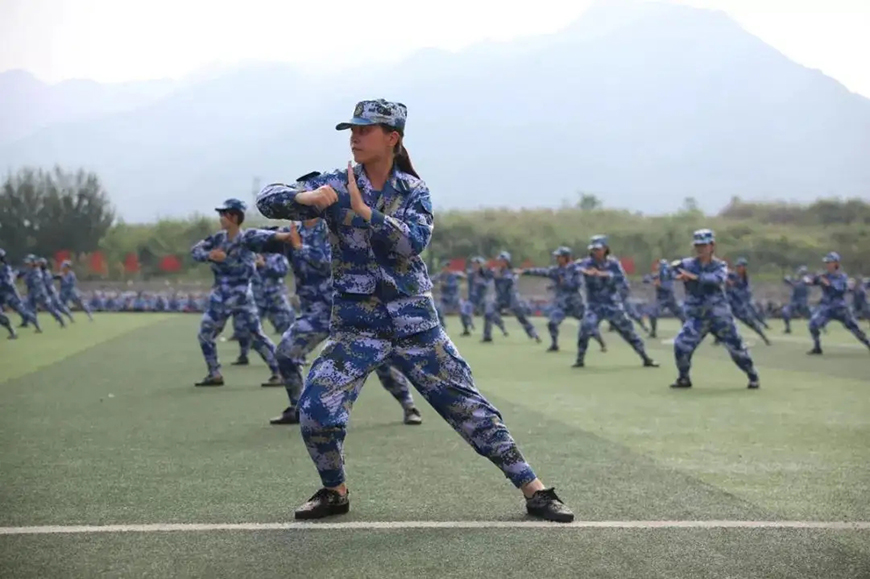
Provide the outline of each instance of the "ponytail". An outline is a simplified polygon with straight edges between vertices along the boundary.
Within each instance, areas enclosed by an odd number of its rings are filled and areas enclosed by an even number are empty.
[[[403,144],[401,138],[394,150],[394,162],[397,168],[403,172],[412,175],[417,178],[420,179],[413,166],[407,150]]]

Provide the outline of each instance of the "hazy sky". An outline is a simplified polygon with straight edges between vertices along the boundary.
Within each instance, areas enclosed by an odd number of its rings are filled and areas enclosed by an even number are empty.
[[[228,3],[232,8],[219,8],[215,0],[0,0],[0,70],[24,69],[49,82],[72,78],[90,78],[104,82],[181,76],[204,67],[250,60],[295,62],[307,67],[342,67],[369,59],[396,60],[421,47],[436,47],[454,50],[484,40],[507,40],[521,36],[555,32],[577,18],[590,3],[585,0],[384,0],[369,2],[341,0],[250,0]],[[675,0],[684,3],[724,10],[743,26],[796,61],[834,77],[850,89],[870,97],[870,69],[865,62],[870,49],[870,0]]]

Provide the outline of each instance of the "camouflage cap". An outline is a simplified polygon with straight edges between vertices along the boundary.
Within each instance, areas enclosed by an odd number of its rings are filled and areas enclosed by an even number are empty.
[[[224,201],[223,205],[215,208],[216,212],[233,211],[239,211],[243,213],[246,211],[247,207],[246,203],[243,201],[235,198],[231,198]]]
[[[735,265],[738,266],[747,266],[748,262],[747,258],[743,257],[741,257],[736,260]]]
[[[710,244],[715,242],[715,237],[714,232],[710,229],[699,229],[694,232],[693,237],[693,245],[705,245]]]
[[[361,101],[357,103],[350,121],[340,123],[336,125],[336,130],[346,130],[354,126],[362,126],[384,124],[394,128],[401,133],[404,129],[407,117],[407,108],[404,104],[396,102],[390,102],[383,99]]]
[[[836,252],[832,251],[827,254],[823,259],[823,263],[840,263],[841,259],[840,255]]]

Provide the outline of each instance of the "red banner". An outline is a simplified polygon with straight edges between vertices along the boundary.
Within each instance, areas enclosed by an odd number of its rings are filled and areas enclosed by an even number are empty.
[[[451,259],[448,265],[448,269],[451,271],[466,271],[466,260],[463,258],[455,258]]]
[[[91,272],[106,276],[108,272],[107,264],[103,253],[99,251],[95,251],[90,255],[89,264]]]
[[[628,274],[631,275],[635,273],[635,263],[634,258],[630,257],[621,257],[620,262],[627,275]]]
[[[174,255],[167,255],[162,258],[159,264],[159,269],[164,272],[174,273],[182,270],[182,264],[178,257]]]
[[[63,263],[63,261],[70,260],[72,255],[70,250],[60,250],[55,253],[54,258],[56,266],[59,268],[61,263]]]
[[[139,271],[139,263],[138,256],[134,253],[129,253],[126,257],[124,263],[124,269],[126,273],[134,273]]]

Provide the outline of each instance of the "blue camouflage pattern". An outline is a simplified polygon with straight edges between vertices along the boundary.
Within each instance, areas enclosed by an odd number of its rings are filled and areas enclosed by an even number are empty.
[[[812,316],[809,306],[809,295],[811,284],[809,284],[806,278],[807,268],[802,266],[797,271],[795,277],[787,276],[783,278],[784,283],[791,288],[791,294],[789,303],[782,310],[782,317],[785,327],[786,333],[791,333],[791,319],[798,317],[804,317],[808,319]]]
[[[597,331],[601,321],[606,320],[613,324],[615,330],[635,351],[644,360],[648,360],[644,344],[624,309],[622,296],[627,282],[624,270],[618,260],[608,255],[603,261],[599,262],[590,256],[575,262],[575,267],[582,276],[586,292],[587,304],[585,313],[581,323],[578,338],[578,350],[576,362],[579,366],[584,364],[589,340]],[[583,274],[583,270],[597,270],[606,274],[604,276]]]
[[[707,334],[712,333],[726,348],[735,364],[749,376],[750,380],[757,380],[757,374],[751,357],[737,329],[725,291],[725,286],[728,274],[727,263],[715,257],[709,264],[702,264],[698,258],[685,258],[672,264],[676,272],[684,271],[699,276],[697,280],[684,280],[686,320],[675,340],[674,345],[676,363],[680,378],[689,379],[693,353]]]
[[[275,232],[255,229],[242,229],[234,239],[229,239],[226,231],[220,231],[199,242],[192,247],[191,254],[195,261],[209,263],[214,276],[214,282],[208,298],[208,305],[201,322],[198,337],[210,376],[220,376],[220,365],[218,361],[215,339],[222,331],[229,316],[239,316],[241,324],[250,335],[253,347],[266,363],[274,375],[278,375],[278,367],[275,358],[275,346],[263,331],[257,312],[250,281],[255,271],[255,252],[275,237]],[[227,255],[222,263],[209,260],[209,251],[221,248]]]
[[[59,302],[65,306],[71,302],[83,310],[89,319],[93,320],[91,310],[87,303],[82,298],[77,286],[77,278],[75,272],[71,269],[68,270],[59,276],[60,284]]]
[[[684,312],[677,302],[674,287],[675,273],[669,263],[665,260],[660,260],[658,270],[654,275],[644,279],[644,283],[649,283],[655,286],[655,300],[648,313],[651,327],[650,337],[657,337],[657,322],[664,311],[669,311],[682,323],[686,322]]]
[[[548,313],[548,323],[547,327],[551,338],[551,349],[558,349],[559,327],[567,317],[572,317],[581,322],[585,314],[585,304],[581,295],[582,277],[575,263],[570,262],[565,265],[556,265],[547,267],[523,269],[523,275],[547,278],[553,282],[554,297]],[[600,340],[600,336],[597,326],[593,337]]]
[[[495,299],[487,308],[483,333],[484,340],[491,341],[493,325],[498,325],[504,333],[504,327],[501,315],[502,311],[508,311],[512,313],[523,328],[529,338],[539,339],[537,332],[533,324],[529,321],[521,304],[517,288],[517,274],[509,267],[497,267],[492,273],[492,278],[495,290]]]
[[[726,295],[734,317],[754,331],[767,343],[768,340],[758,319],[758,316],[752,304],[752,294],[748,274],[743,276],[735,271],[728,271],[726,281]]]
[[[350,411],[369,373],[389,360],[404,374],[435,409],[476,450],[496,464],[515,485],[522,486],[536,478],[502,422],[500,414],[475,388],[471,371],[439,323],[426,267],[420,255],[431,239],[434,218],[429,190],[423,181],[393,168],[383,192],[375,192],[360,166],[354,169],[363,201],[373,210],[370,224],[351,212],[346,171],[335,171],[290,185],[268,185],[258,196],[258,209],[268,218],[297,220],[323,216],[330,231],[334,289],[329,338],[308,374],[299,404],[302,437],[325,487],[336,487],[345,481],[343,448]],[[294,203],[296,193],[329,183],[338,195],[339,201],[322,212]]]
[[[818,286],[822,289],[822,297],[809,322],[809,330],[813,340],[815,350],[821,350],[820,331],[832,320],[838,321],[858,339],[864,345],[870,348],[870,342],[864,331],[859,327],[858,323],[848,305],[846,298],[848,287],[848,276],[839,269],[834,272],[826,272],[811,279],[811,285]]]
[[[0,263],[0,312],[5,305],[17,313],[21,318],[24,324],[33,323],[35,328],[40,329],[36,312],[28,308],[22,300],[16,284],[17,275],[11,266],[5,263]]]

